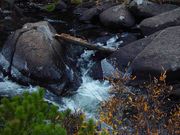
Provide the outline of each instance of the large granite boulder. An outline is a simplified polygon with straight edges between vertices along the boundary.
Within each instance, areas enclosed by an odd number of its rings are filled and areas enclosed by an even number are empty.
[[[15,80],[23,84],[30,84],[28,83],[39,85],[45,87],[49,89],[57,95],[61,95],[67,92],[74,80],[74,75],[73,71],[65,62],[63,56],[63,52],[62,45],[53,37],[56,32],[52,26],[48,22],[42,21],[44,22],[32,23],[28,23],[23,26],[23,28],[16,31],[11,35],[5,44],[2,50],[1,61],[0,65],[2,70],[9,76]]]
[[[165,29],[161,31],[159,31],[147,37],[134,42],[121,48],[109,57],[108,61],[116,68],[117,68],[122,71],[127,67],[129,62],[131,63],[127,71],[130,72],[138,78],[135,80],[138,80],[143,83],[144,81],[148,81],[150,78],[155,76],[158,77],[162,72],[167,71],[167,80],[172,81],[180,80],[180,37],[180,26],[175,26],[177,27],[170,27]]]
[[[152,41],[151,43],[150,43],[136,56],[131,65],[131,67],[136,76],[142,77],[140,76],[144,77],[148,75],[148,74],[155,75],[160,75],[161,72],[166,71],[167,71],[168,78],[174,80],[180,80],[180,33],[180,26],[176,26],[178,27],[171,27],[161,31]]]
[[[155,32],[171,26],[176,26],[180,25],[180,8],[176,8],[176,9],[160,14],[156,16],[145,19],[140,23],[140,28],[142,31],[144,35],[149,35]]]
[[[148,1],[144,1],[140,4],[138,4],[134,1],[133,1],[128,5],[130,6],[128,6],[132,14],[133,14],[137,17],[142,18],[146,18],[154,16],[168,11],[172,10],[176,8],[178,8],[178,6],[177,5],[167,4],[160,4],[153,2]]]

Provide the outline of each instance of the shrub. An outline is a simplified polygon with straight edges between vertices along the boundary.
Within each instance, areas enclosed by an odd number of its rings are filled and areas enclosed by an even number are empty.
[[[1,100],[0,111],[0,124],[1,122],[0,133],[3,135],[30,135],[28,134],[37,135],[41,135],[39,134],[48,135],[52,134],[57,135],[64,135],[66,134],[66,130],[57,122],[57,116],[63,116],[64,113],[59,113],[57,107],[44,102],[43,97],[44,95],[42,90],[41,90],[37,93],[32,93],[32,96],[28,93],[24,93],[23,97],[18,96],[14,97],[11,99],[4,98]]]
[[[85,121],[85,117],[83,113],[79,112],[73,113],[69,110],[63,111],[64,112],[59,112],[57,107],[51,104],[49,104],[43,100],[44,94],[44,92],[41,88],[39,91],[31,94],[26,92],[21,96],[16,96],[11,99],[4,98],[1,100],[0,107],[0,135],[66,135],[66,134],[70,135],[74,134],[79,135],[93,135],[97,133],[96,130],[95,122],[93,120]],[[99,133],[99,135],[101,134],[103,133]]]

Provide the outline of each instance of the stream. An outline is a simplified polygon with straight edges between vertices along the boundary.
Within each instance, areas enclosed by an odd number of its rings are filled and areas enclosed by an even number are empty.
[[[47,91],[44,98],[45,100],[58,106],[60,111],[68,108],[73,111],[80,110],[84,112],[89,117],[96,117],[98,113],[98,109],[101,102],[107,100],[110,96],[108,92],[111,86],[107,80],[95,80],[91,78],[88,72],[92,66],[99,60],[92,60],[95,55],[95,51],[85,50],[81,55],[78,60],[78,64],[80,67],[82,82],[76,93],[74,95],[67,97],[59,97]],[[43,14],[45,13],[39,14],[33,14],[33,17],[30,19],[32,23],[33,22],[42,21],[42,20],[47,21],[52,24],[58,33],[69,33],[75,35],[82,36],[84,37],[93,43],[100,45],[104,44],[108,47],[112,48],[116,48],[123,43],[116,34],[108,31],[104,28],[98,25],[90,24],[83,24],[77,21],[71,12],[60,13],[62,14],[57,13],[57,14],[53,13]],[[25,90],[32,92],[37,90],[39,86],[22,86],[11,81],[7,77],[3,77],[3,75],[1,75],[0,85],[0,89],[3,89],[3,93],[0,91],[0,95],[4,96],[9,95],[13,96],[20,94]],[[107,62],[104,62],[105,71],[109,71],[107,73],[114,70]],[[15,30],[27,22],[22,22],[17,24],[12,26],[18,26],[12,29]],[[128,32],[121,32],[121,38],[128,36]],[[32,16],[32,14],[30,14],[26,16]],[[98,37],[100,37],[98,41]]]
[[[91,57],[94,53],[94,51],[84,51],[84,53],[83,53],[78,61],[81,65],[82,81],[81,85],[77,91],[77,93],[70,97],[66,97],[60,98],[54,95],[50,94],[46,94],[45,100],[46,100],[49,102],[54,103],[59,106],[59,110],[71,109],[73,111],[80,110],[86,113],[87,117],[94,117],[97,115],[98,109],[99,106],[102,101],[107,100],[109,96],[108,91],[110,89],[110,85],[108,81],[104,80],[105,81],[94,80],[89,76],[88,71],[93,64],[96,64],[91,60],[90,59]]]
[[[60,111],[70,108],[73,111],[81,110],[82,111],[88,116],[86,117],[96,117],[98,113],[98,109],[101,102],[107,100],[109,96],[110,96],[108,92],[111,86],[107,80],[93,80],[89,75],[88,73],[89,69],[96,63],[90,58],[94,55],[94,51],[89,51],[85,50],[83,54],[81,56],[78,61],[81,66],[82,81],[81,85],[75,94],[71,96],[67,97],[59,97],[47,91],[46,92],[44,99],[48,102],[58,106]],[[1,75],[2,80],[1,80],[0,84],[0,88],[7,93],[0,93],[3,96],[9,95],[10,92],[12,96],[22,94],[25,90],[29,92],[33,92],[37,91],[38,87],[39,86],[27,86],[29,87],[22,86],[16,83],[11,81]]]
[[[51,3],[54,9],[50,11],[45,8],[49,4],[38,1],[24,1],[18,0],[12,7],[9,5],[3,7],[0,1],[0,102],[3,97],[11,98],[18,95],[21,96],[26,91],[30,93],[39,91],[40,86],[45,88],[44,100],[49,104],[57,106],[59,112],[69,109],[76,114],[78,112],[85,114],[85,120],[92,118],[96,121],[98,121],[95,134],[99,134],[101,129],[105,128],[113,134],[169,134],[179,132],[179,123],[178,119],[179,115],[180,77],[180,42],[179,38],[180,32],[180,8],[179,2],[175,3],[158,3],[152,0],[140,0],[118,1],[93,1],[83,2],[77,5],[75,4],[64,3],[67,7],[62,7],[61,3]],[[74,128],[71,124],[69,129],[79,133],[79,129],[84,131],[84,126],[87,127],[87,134],[92,133],[88,131],[91,126],[91,122]],[[63,129],[67,123],[74,123],[69,116],[66,123],[63,118]],[[21,112],[21,108],[17,108],[17,113]],[[61,121],[58,115],[57,120]]]

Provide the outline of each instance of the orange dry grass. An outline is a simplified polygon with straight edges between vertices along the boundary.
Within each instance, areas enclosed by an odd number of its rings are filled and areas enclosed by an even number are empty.
[[[169,133],[170,134],[180,134],[179,126],[180,128],[180,108],[179,104],[172,104],[169,96],[172,90],[172,86],[167,86],[165,82],[166,76],[166,72],[161,75],[159,79],[155,78],[150,84],[145,84],[143,87],[145,91],[141,90],[139,94],[124,86],[125,79],[120,78],[113,82],[113,87],[111,91],[114,95],[112,97],[109,101],[103,103],[102,106],[100,116],[100,120],[110,125],[114,128],[114,134],[143,134],[148,135],[152,134],[154,135],[165,134]]]

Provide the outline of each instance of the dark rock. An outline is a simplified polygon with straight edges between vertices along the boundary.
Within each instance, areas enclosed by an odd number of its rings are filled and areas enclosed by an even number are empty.
[[[94,64],[90,69],[88,73],[90,77],[91,77],[96,80],[100,80],[103,79],[103,73],[101,65],[101,62],[97,62],[99,63]]]
[[[86,1],[88,2],[83,2],[79,4],[76,8],[91,8],[96,5],[96,2],[94,1]]]
[[[9,38],[5,44],[3,48],[2,53],[1,69],[12,78],[23,83],[27,84],[31,83],[49,88],[53,92],[58,95],[61,95],[66,92],[66,87],[69,87],[75,78],[72,69],[68,67],[65,63],[63,56],[63,51],[62,46],[55,38],[54,40],[54,35],[56,32],[50,24],[46,22],[39,22],[37,23],[29,23],[24,25],[22,29],[18,30],[13,34]],[[76,79],[77,81],[77,76]]]
[[[164,1],[160,1],[158,2],[162,4],[163,3],[172,3],[170,4],[180,5],[180,1],[178,0],[162,0]],[[150,0],[156,2],[158,1],[155,0]]]
[[[130,3],[129,8],[132,14],[133,14],[137,17],[142,18],[146,18],[154,16],[168,11],[169,11],[174,9],[179,7],[177,5],[165,4],[160,4],[148,1],[143,1],[143,3],[141,4],[137,4],[137,3],[133,1],[133,2]]]
[[[163,71],[167,71],[167,76],[169,80],[180,80],[180,37],[180,26],[175,26],[177,27],[170,27],[161,31],[153,40],[153,41],[146,46],[143,51],[136,56],[131,65],[132,70],[133,68],[134,75],[135,75],[139,78],[145,78],[146,75],[146,78],[148,74],[154,76],[159,76]]]
[[[70,44],[67,46],[68,45],[64,45],[64,49],[66,53],[66,62],[67,60],[70,66],[71,64],[71,67],[75,67],[77,70],[77,67],[75,66],[77,62],[78,58],[80,58],[80,55],[84,52],[84,48],[80,46],[73,45]]]
[[[120,70],[124,72],[127,67],[129,62],[132,62],[139,53],[157,36],[157,33],[154,34],[147,37],[136,41],[129,44],[125,46],[120,48],[108,58],[111,63]]]
[[[148,18],[144,20],[140,23],[140,28],[144,34],[145,35],[149,35],[155,32],[171,26],[176,26],[180,25],[180,8],[176,8],[176,9],[166,12],[150,18]]]
[[[93,67],[89,70],[88,74],[91,75],[89,76],[96,80],[101,80],[105,78],[111,77],[115,74],[116,70],[112,64],[106,59],[101,60],[100,62],[98,62],[92,66]]]
[[[73,13],[81,16],[84,12],[85,11],[89,9],[87,8],[79,7],[81,8],[76,8],[73,12]]]
[[[0,19],[3,19],[4,17],[3,13],[0,7]]]
[[[80,16],[79,20],[84,22],[88,22],[92,20],[92,18],[100,14],[100,9],[99,11],[97,7],[93,7],[93,8],[88,9],[84,11],[82,15]]]
[[[83,13],[89,9],[94,8],[92,7],[96,7],[96,2],[92,1],[94,2],[83,2],[76,7],[73,12],[74,14],[78,14],[78,15],[82,16],[86,15]]]
[[[180,100],[180,84],[173,84],[175,85],[171,85],[173,86],[172,95],[178,97],[179,102]]]
[[[100,20],[103,25],[111,28],[117,28],[128,27],[132,27],[135,23],[135,21],[133,17],[126,7],[123,5],[116,5],[118,6],[114,6],[106,10],[100,14]]]
[[[103,12],[105,10],[111,7],[113,5],[110,3],[106,3],[101,5],[95,6],[84,11],[80,17],[79,20],[85,22],[91,22],[89,21],[93,20],[93,18],[97,17],[98,19],[99,14]]]
[[[115,68],[117,68],[121,71],[125,72],[125,68],[129,65],[127,72],[130,72],[137,77],[136,81],[136,84],[143,83],[150,80],[150,76],[153,77],[159,77],[162,72],[167,71],[167,80],[168,82],[172,82],[180,80],[180,75],[179,77],[180,71],[180,37],[179,39],[180,33],[180,26],[176,26],[174,27],[170,27],[165,29],[161,31],[159,31],[147,37],[134,42],[121,48],[109,57],[109,61],[113,64]],[[130,65],[127,63],[131,62],[131,64]]]
[[[62,0],[58,1],[58,3],[56,4],[56,8],[54,9],[59,10],[66,10],[67,8],[67,4]]]

